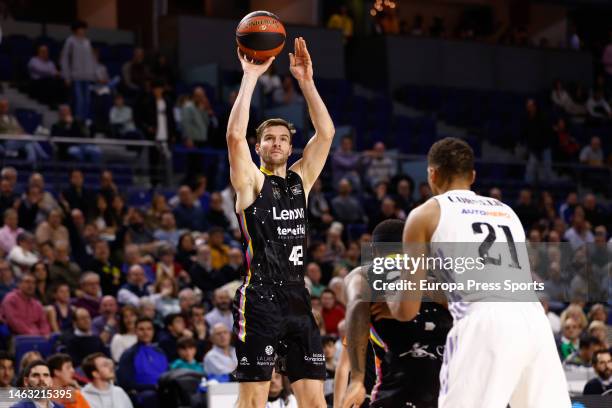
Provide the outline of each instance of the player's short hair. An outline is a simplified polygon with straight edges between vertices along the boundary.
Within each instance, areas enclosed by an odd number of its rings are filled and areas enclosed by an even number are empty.
[[[447,137],[434,143],[431,147],[428,153],[428,164],[436,169],[444,179],[452,179],[457,176],[470,176],[474,170],[474,152],[467,142],[457,138]]]
[[[61,370],[65,363],[72,363],[72,358],[67,354],[61,353],[57,353],[47,358],[47,364],[49,368],[51,376],[54,377],[55,370]]]
[[[260,143],[264,132],[268,127],[277,126],[283,126],[287,128],[289,132],[290,139],[289,140],[291,145],[293,135],[297,132],[293,124],[283,119],[279,118],[272,118],[266,120],[259,125],[256,130],[256,137],[257,143]]]
[[[397,243],[402,242],[404,226],[404,222],[398,219],[391,219],[380,222],[374,229],[372,233],[372,243]]]

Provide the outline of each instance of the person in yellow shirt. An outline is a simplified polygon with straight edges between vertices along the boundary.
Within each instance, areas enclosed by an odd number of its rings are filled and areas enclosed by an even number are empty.
[[[60,403],[66,408],[90,408],[89,404],[80,391],[77,383],[74,378],[75,371],[71,357],[68,354],[58,353],[51,356],[47,359],[47,363],[52,379],[52,388],[57,389],[66,389],[65,398],[59,399],[54,399],[55,402]]]
[[[218,227],[211,227],[209,230],[209,237],[208,244],[210,248],[212,269],[219,270],[229,263],[229,251],[230,249],[228,245],[224,244],[224,232],[222,228]]]
[[[342,31],[344,38],[345,42],[353,36],[353,22],[352,18],[348,15],[348,11],[347,7],[343,5],[339,9],[337,13],[332,14],[328,22],[328,28],[333,29],[338,29]]]

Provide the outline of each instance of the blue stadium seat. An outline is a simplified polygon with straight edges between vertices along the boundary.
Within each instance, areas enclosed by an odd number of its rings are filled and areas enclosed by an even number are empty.
[[[347,236],[350,241],[359,239],[361,235],[367,232],[367,225],[363,224],[348,224],[347,227]]]
[[[20,335],[14,336],[15,356],[15,361],[21,361],[24,354],[30,351],[38,351],[44,359],[54,352],[55,345],[59,337],[59,334],[52,334],[49,339],[43,336],[38,336]]]
[[[9,56],[4,54],[0,54],[0,80],[5,81],[7,81],[12,80],[13,76],[13,71],[12,64],[11,60]]]

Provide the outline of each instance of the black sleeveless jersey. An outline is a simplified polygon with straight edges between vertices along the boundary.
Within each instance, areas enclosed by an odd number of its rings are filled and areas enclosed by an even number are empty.
[[[411,321],[403,322],[393,319],[377,319],[371,318],[370,338],[376,357],[377,382],[372,391],[372,402],[377,401],[385,407],[387,401],[430,401],[434,407],[439,390],[439,374],[443,359],[444,349],[447,335],[453,324],[452,317],[446,308],[436,303],[424,300],[421,304],[419,314]],[[367,276],[371,287],[372,279],[384,279],[385,275],[374,275],[369,267]],[[380,301],[384,299],[373,299]]]
[[[265,178],[261,191],[252,204],[237,215],[243,237],[243,245],[246,258],[247,282],[260,282],[265,284],[304,283],[304,270],[307,239],[306,199],[301,177],[289,169],[285,178],[264,173]]]

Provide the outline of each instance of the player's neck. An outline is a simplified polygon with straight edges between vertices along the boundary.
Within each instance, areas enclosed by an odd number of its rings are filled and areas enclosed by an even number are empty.
[[[452,182],[439,189],[439,194],[444,194],[450,191],[457,190],[465,190],[469,191],[471,190],[471,186],[470,184],[463,181],[455,181],[457,182]]]
[[[286,165],[275,166],[264,163],[262,163],[260,167],[260,169],[264,174],[268,175],[272,175],[279,176],[283,178],[287,177],[286,176]]]

